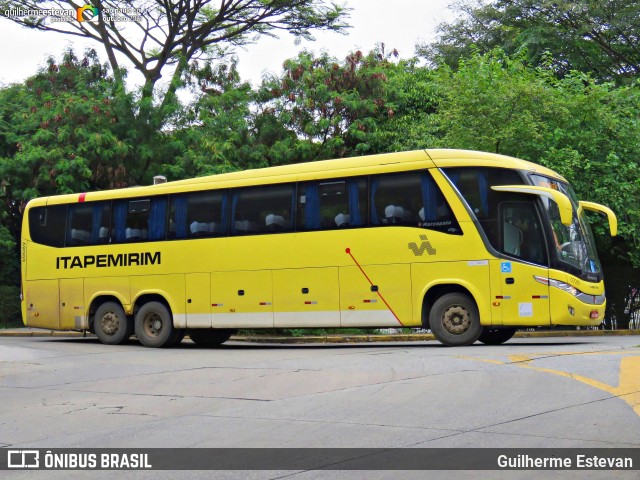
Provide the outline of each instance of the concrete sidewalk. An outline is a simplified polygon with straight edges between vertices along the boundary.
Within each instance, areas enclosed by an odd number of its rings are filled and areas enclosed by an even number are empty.
[[[258,335],[250,336],[238,335],[232,336],[231,340],[260,343],[300,344],[311,343],[357,343],[425,341],[435,340],[434,335],[427,333],[400,333],[396,334],[365,334],[361,335],[347,334],[331,334],[320,336],[306,336],[296,337],[265,335]],[[524,338],[598,336],[613,336],[640,335],[640,330],[545,330],[541,331],[517,331],[514,338]],[[95,337],[95,335],[87,332],[63,331],[58,331],[36,328],[25,327],[0,330],[0,337]]]

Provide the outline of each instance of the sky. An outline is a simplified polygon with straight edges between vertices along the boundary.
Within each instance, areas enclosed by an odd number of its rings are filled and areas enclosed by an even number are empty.
[[[239,60],[238,67],[242,79],[251,81],[254,85],[258,84],[265,73],[280,73],[284,60],[294,57],[303,49],[317,52],[325,50],[340,60],[357,49],[368,52],[381,42],[385,43],[388,52],[396,48],[403,59],[413,56],[416,44],[434,40],[437,25],[453,18],[453,12],[447,8],[452,0],[335,0],[339,3],[352,9],[348,22],[352,27],[345,35],[327,32],[315,32],[315,42],[302,41],[299,45],[295,45],[292,35],[284,33],[277,39],[265,37],[257,43],[236,51]],[[79,53],[88,47],[94,47],[102,59],[107,60],[98,43],[59,33],[35,31],[21,27],[9,20],[0,11],[0,85],[21,82],[37,72],[38,68],[46,64],[47,56],[59,57],[70,44]],[[130,65],[121,62],[121,66],[127,66],[130,72],[129,79],[133,87],[139,81]]]

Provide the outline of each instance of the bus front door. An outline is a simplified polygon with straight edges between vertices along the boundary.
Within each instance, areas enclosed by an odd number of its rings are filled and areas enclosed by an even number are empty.
[[[502,259],[490,260],[491,266],[492,316],[494,325],[529,326],[541,326],[550,325],[549,286],[535,280],[535,277],[548,278],[548,269],[534,265]]]

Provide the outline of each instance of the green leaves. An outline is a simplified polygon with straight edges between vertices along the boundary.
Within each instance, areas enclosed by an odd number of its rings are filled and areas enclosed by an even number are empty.
[[[474,51],[487,53],[496,48],[501,48],[511,56],[525,55],[526,61],[536,65],[547,65],[559,76],[564,76],[573,71],[583,71],[600,80],[613,80],[620,84],[630,83],[640,72],[640,38],[637,34],[640,28],[640,3],[626,0],[495,0],[491,2],[463,1],[455,5],[460,15],[456,22],[440,25],[440,38],[435,42],[418,48],[422,55],[429,60],[436,58],[457,69],[460,60],[472,55]]]
[[[640,85],[617,87],[611,83],[598,83],[585,73],[573,72],[557,80],[547,69],[530,67],[523,57],[511,58],[499,50],[485,55],[477,54],[461,62],[457,72],[444,65],[437,70],[435,80],[440,100],[432,119],[437,129],[436,145],[490,151],[515,156],[548,166],[564,176],[573,184],[580,198],[611,206],[618,216],[620,237],[628,242],[622,251],[618,240],[617,255],[640,267],[640,253],[634,243],[640,236],[640,219],[638,212],[640,201],[640,111]],[[613,244],[601,223],[596,229],[602,252],[610,250]]]

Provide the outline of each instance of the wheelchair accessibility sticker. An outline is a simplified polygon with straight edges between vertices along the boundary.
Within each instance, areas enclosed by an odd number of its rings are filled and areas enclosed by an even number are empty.
[[[501,262],[501,273],[511,273],[512,271],[512,266],[511,262]]]

